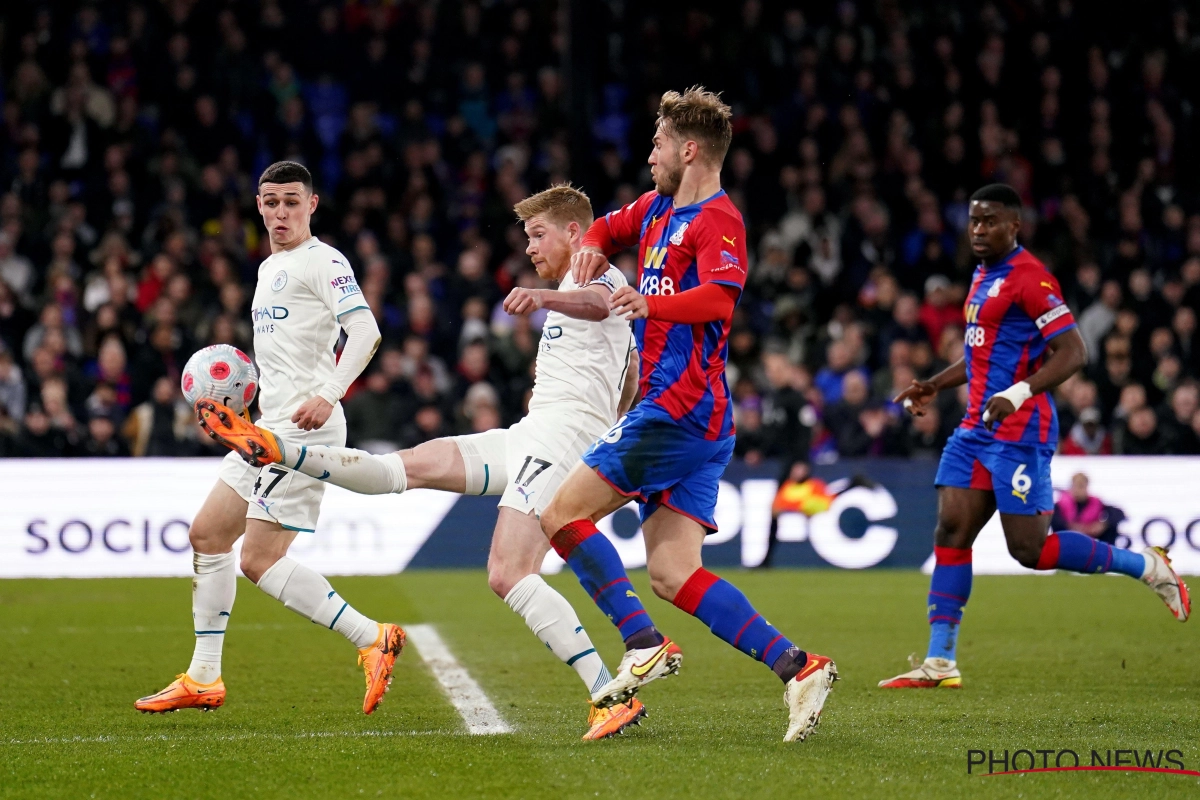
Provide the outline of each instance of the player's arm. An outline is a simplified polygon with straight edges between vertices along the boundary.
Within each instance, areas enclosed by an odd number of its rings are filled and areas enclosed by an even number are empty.
[[[1049,355],[1036,372],[988,399],[982,414],[982,422],[990,430],[1019,408],[1033,396],[1056,387],[1086,364],[1087,357],[1086,346],[1069,309],[1061,298],[1062,293],[1057,280],[1047,272],[1025,271],[1020,276],[1015,303],[1028,315],[1045,341]]]
[[[735,287],[719,283],[709,283],[672,295],[642,295],[630,286],[623,286],[613,293],[610,304],[615,313],[627,320],[646,318],[681,324],[701,324],[728,319],[733,313],[740,291]]]
[[[985,405],[982,421],[990,431],[1031,397],[1054,388],[1087,364],[1087,352],[1084,340],[1076,327],[1072,327],[1047,342],[1049,356],[1040,368],[1026,379],[991,397]]]
[[[621,396],[618,407],[618,417],[624,416],[634,404],[637,398],[639,387],[640,369],[639,364],[640,358],[636,347],[631,345],[629,355],[627,368],[623,380]]]
[[[923,416],[927,405],[940,391],[962,385],[967,379],[965,358],[961,358],[953,364],[935,375],[927,381],[913,380],[911,386],[897,395],[893,402],[899,403],[914,416]]]
[[[292,421],[303,430],[311,430],[321,428],[332,413],[333,408],[371,361],[382,340],[381,334],[374,316],[365,306],[345,314],[339,320],[347,338],[333,373],[316,395],[303,403],[293,415]]]
[[[581,249],[572,255],[570,262],[573,279],[577,285],[584,286],[604,273],[608,267],[608,256],[637,244],[641,231],[641,224],[654,192],[648,192],[634,202],[594,220],[583,237]]]
[[[745,231],[740,221],[726,216],[696,221],[690,228],[700,286],[671,294],[642,295],[630,286],[622,287],[614,292],[610,303],[617,314],[628,320],[644,318],[691,325],[727,320],[731,317],[743,287],[746,275],[743,265],[747,259],[744,241]]]
[[[602,321],[610,315],[609,300],[611,289],[604,282],[595,282],[583,288],[569,291],[562,291],[542,289],[514,288],[505,300],[503,306],[505,312],[515,316],[531,314],[540,309],[558,312],[572,318],[593,321]]]
[[[328,250],[322,248],[310,259],[303,276],[309,289],[320,299],[333,315],[348,337],[334,371],[315,396],[305,401],[293,415],[292,420],[302,431],[321,428],[332,413],[334,405],[344,396],[349,387],[367,366],[382,340],[378,326],[358,285],[353,272],[345,261],[331,258]]]

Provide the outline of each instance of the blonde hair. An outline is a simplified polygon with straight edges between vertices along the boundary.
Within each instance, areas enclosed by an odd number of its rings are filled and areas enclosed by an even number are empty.
[[[732,109],[721,100],[719,94],[708,91],[702,85],[696,85],[683,92],[669,91],[663,94],[660,103],[656,124],[663,126],[668,133],[686,140],[696,140],[701,146],[701,150],[714,164],[721,164],[728,150],[732,139]]]
[[[565,225],[572,221],[577,222],[585,231],[593,222],[593,211],[589,198],[584,192],[568,183],[554,185],[517,203],[514,207],[514,211],[519,219],[523,222],[539,215],[558,225]]]

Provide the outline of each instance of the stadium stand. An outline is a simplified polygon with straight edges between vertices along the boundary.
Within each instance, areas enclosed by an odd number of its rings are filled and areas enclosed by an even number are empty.
[[[1123,10],[1076,2],[807,4],[804,11],[784,3],[596,3],[595,62],[585,84],[562,67],[563,34],[552,4],[529,2],[250,2],[147,0],[143,2],[7,3],[0,18],[0,456],[217,455],[198,433],[177,386],[180,367],[195,348],[224,341],[250,351],[249,288],[267,248],[254,207],[255,177],[273,159],[296,158],[313,169],[321,199],[315,231],[350,257],[384,334],[384,346],[345,402],[352,444],[385,451],[450,433],[484,430],[517,420],[529,395],[540,320],[511,319],[498,307],[510,287],[536,283],[511,206],[557,180],[581,183],[600,213],[629,202],[650,185],[646,159],[659,94],[699,82],[720,91],[735,108],[735,140],[724,169],[725,187],[746,219],[753,262],[729,346],[740,456],[828,462],[840,456],[936,456],[962,413],[963,396],[947,392],[934,413],[913,421],[889,400],[899,389],[962,355],[962,302],[972,266],[964,235],[967,196],[993,180],[1015,186],[1024,201],[1022,241],[1056,273],[1090,349],[1091,365],[1058,390],[1063,453],[1200,454],[1200,211],[1194,143],[1200,94],[1200,32],[1185,6],[1151,0]],[[584,91],[591,141],[572,142],[567,96]],[[632,275],[635,258],[627,253],[616,264]]]

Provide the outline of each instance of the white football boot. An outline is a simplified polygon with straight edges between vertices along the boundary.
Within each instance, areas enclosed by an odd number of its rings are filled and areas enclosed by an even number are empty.
[[[878,688],[962,688],[962,678],[954,660],[939,658],[928,658],[919,663],[915,654],[909,656],[910,665],[914,668],[910,671],[878,683]]]
[[[682,660],[682,650],[669,639],[664,639],[663,643],[654,647],[628,650],[623,657],[616,675],[592,694],[591,703],[598,708],[607,708],[629,701],[642,686],[658,678],[677,673]]]
[[[827,657],[810,653],[803,669],[787,683],[784,694],[784,700],[789,709],[789,724],[784,738],[784,742],[803,741],[818,725],[824,704],[838,675],[835,663]]]
[[[1155,591],[1176,618],[1182,622],[1187,620],[1190,614],[1190,598],[1187,586],[1172,567],[1166,549],[1159,547],[1146,547],[1143,553],[1151,563],[1146,573],[1140,579]]]

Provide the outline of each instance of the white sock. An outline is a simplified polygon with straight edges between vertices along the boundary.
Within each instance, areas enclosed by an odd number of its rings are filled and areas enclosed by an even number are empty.
[[[235,555],[231,552],[217,555],[194,553],[193,558],[194,577],[193,582],[193,614],[196,643],[191,663],[187,671],[188,676],[197,683],[209,684],[221,677],[221,659],[225,633],[234,601],[236,588]]]
[[[361,649],[372,645],[379,639],[379,624],[363,615],[343,600],[323,576],[285,556],[271,566],[260,578],[257,586],[272,597],[282,602],[286,607],[318,624],[340,633]]]
[[[516,584],[505,598],[505,602],[524,619],[531,630],[557,657],[576,671],[590,693],[611,680],[611,676],[601,658],[596,651],[570,603],[538,575],[528,575]]]
[[[352,448],[325,446],[304,446],[287,445],[284,464],[302,473],[362,494],[402,493],[407,487],[407,478],[404,465],[399,453],[376,455]]]

